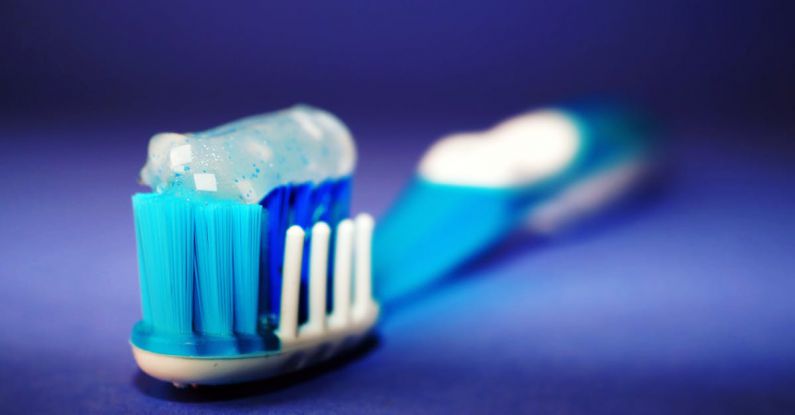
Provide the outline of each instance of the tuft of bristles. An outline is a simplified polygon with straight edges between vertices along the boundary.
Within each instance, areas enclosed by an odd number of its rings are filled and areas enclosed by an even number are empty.
[[[151,325],[153,329],[171,333],[188,335],[192,332],[194,265],[194,228],[193,205],[185,201],[151,194],[141,194],[133,196],[133,204],[136,228],[143,320]]]
[[[237,333],[253,335],[257,333],[258,315],[260,248],[261,242],[263,209],[259,206],[247,206],[246,208],[240,209],[232,216],[233,240],[233,248],[234,302],[234,329]]]
[[[230,336],[236,334],[257,334],[260,249],[263,210],[261,206],[224,202],[201,203],[188,201],[167,195],[138,194],[133,197],[142,299],[143,319],[156,332],[180,335],[200,334],[214,336]]]

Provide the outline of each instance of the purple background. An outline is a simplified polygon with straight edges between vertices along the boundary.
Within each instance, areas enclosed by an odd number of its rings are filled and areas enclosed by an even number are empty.
[[[791,100],[795,96],[792,9],[786,2],[659,2],[570,0],[553,2],[513,1],[484,5],[473,2],[404,3],[334,2],[215,4],[208,2],[5,2],[0,8],[0,129],[3,194],[0,199],[0,401],[1,413],[222,412],[463,413],[787,413],[795,409],[795,312],[793,270],[795,128]],[[231,388],[177,391],[138,372],[126,344],[130,327],[140,317],[130,195],[143,189],[134,182],[153,132],[198,130],[241,116],[304,102],[332,109],[352,128],[360,148],[353,210],[381,214],[410,174],[427,144],[448,131],[481,128],[523,108],[594,93],[609,93],[644,104],[667,126],[671,157],[669,181],[663,187],[619,215],[559,240],[542,241],[519,235],[433,291],[390,305],[378,339],[354,356],[288,378]]]

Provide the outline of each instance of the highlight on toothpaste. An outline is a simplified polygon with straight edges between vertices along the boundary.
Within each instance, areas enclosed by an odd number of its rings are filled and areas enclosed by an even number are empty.
[[[200,133],[159,133],[150,140],[146,164],[141,171],[141,180],[154,191],[133,196],[143,318],[132,329],[131,344],[138,367],[153,377],[179,385],[234,383],[279,375],[322,361],[361,343],[374,328],[380,309],[372,294],[370,262],[373,219],[364,213],[350,219],[351,178],[356,160],[355,144],[347,127],[329,112],[307,106],[296,106],[289,109],[242,119]]]

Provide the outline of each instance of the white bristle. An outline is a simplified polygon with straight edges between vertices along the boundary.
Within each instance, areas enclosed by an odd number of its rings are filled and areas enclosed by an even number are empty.
[[[355,293],[353,309],[354,316],[360,316],[366,313],[373,306],[371,275],[371,256],[372,234],[374,226],[374,220],[370,215],[364,214],[359,214],[355,220],[355,264],[354,281]]]
[[[288,229],[286,238],[281,299],[280,322],[278,334],[281,341],[288,344],[293,344],[315,338],[331,331],[347,330],[354,326],[372,319],[377,313],[377,306],[372,296],[371,267],[371,247],[374,222],[371,216],[362,213],[353,221],[349,219],[341,221],[337,227],[334,249],[334,262],[332,294],[334,303],[332,313],[327,319],[326,312],[327,286],[327,268],[330,243],[330,228],[325,222],[318,222],[312,229],[308,263],[309,271],[308,319],[301,327],[297,327],[300,297],[299,296],[304,235],[304,230],[296,225]]]
[[[309,318],[306,324],[307,329],[318,331],[323,331],[325,327],[328,255],[330,231],[329,226],[323,222],[319,222],[313,226],[311,234],[310,263],[309,300]]]
[[[340,222],[337,228],[335,247],[334,269],[333,278],[333,310],[331,320],[331,324],[335,326],[344,325],[348,322],[350,313],[351,295],[351,265],[353,253],[353,223],[349,218]]]
[[[304,237],[304,230],[295,224],[288,229],[286,237],[282,285],[280,314],[279,331],[279,337],[285,340],[294,339],[297,335],[297,327],[301,268]]]

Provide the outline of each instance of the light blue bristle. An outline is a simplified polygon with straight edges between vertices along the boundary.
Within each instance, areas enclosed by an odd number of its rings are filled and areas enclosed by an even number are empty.
[[[196,241],[196,293],[195,302],[196,317],[194,323],[197,333],[223,336],[232,334],[234,313],[233,302],[233,222],[232,217],[233,205],[224,202],[198,206],[195,213]]]
[[[234,272],[234,329],[237,333],[253,335],[257,333],[259,286],[260,245],[263,209],[258,205],[241,205],[232,209]]]
[[[133,197],[133,202],[139,257],[139,270],[142,298],[143,318],[155,331],[180,335],[190,334],[192,330],[194,267],[194,230],[193,207],[189,202],[171,197],[149,194],[138,194]]]
[[[155,330],[163,334],[199,334],[219,336],[228,336],[234,333],[256,335],[258,318],[260,245],[263,209],[258,205],[245,205],[227,202],[213,203],[194,203],[166,195],[140,194],[133,197],[141,283],[143,318]]]

